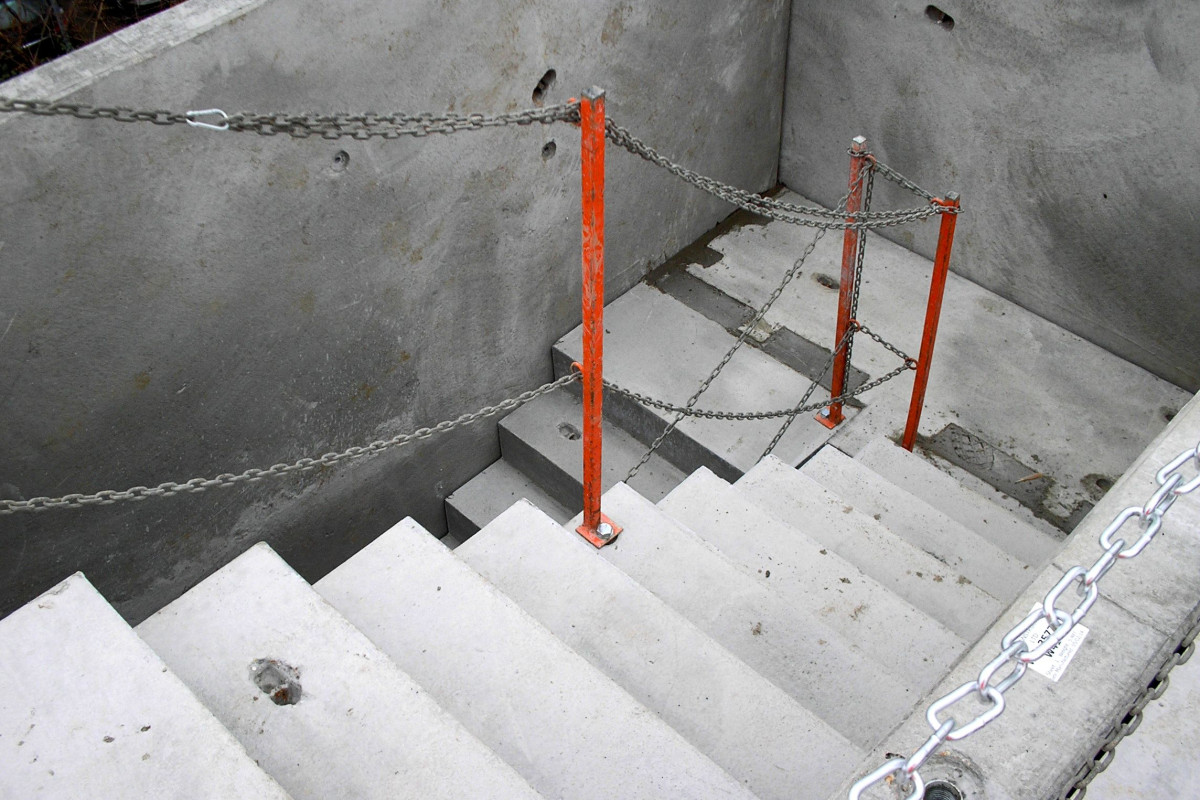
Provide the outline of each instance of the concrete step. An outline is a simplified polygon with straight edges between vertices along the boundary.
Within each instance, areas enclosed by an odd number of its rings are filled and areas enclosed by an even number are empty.
[[[739,568],[696,535],[625,484],[618,484],[603,495],[603,511],[625,528],[619,538],[601,551],[603,556],[747,664],[782,689],[857,746],[871,748],[910,712],[920,696],[888,667],[875,662],[856,645],[850,643],[810,613],[803,612]]]
[[[1001,602],[922,550],[902,539],[873,518],[859,511],[800,472],[772,457],[767,457],[735,484],[735,488],[778,520],[795,528],[838,555],[966,640],[973,641],[987,629],[1003,609]]]
[[[749,798],[750,794],[667,725],[543,627],[414,522],[407,518],[317,583],[315,588],[478,737],[491,747],[545,797],[584,800],[602,797],[639,798]]]
[[[854,457],[889,481],[919,498],[1024,563],[1036,568],[1042,566],[1062,548],[1062,540],[1036,529],[997,504],[963,486],[959,482],[924,459],[899,447],[886,438],[875,438]]]
[[[140,625],[137,630],[247,748],[252,757],[297,798],[460,798],[464,797],[535,798],[540,796],[514,771],[448,713],[358,630],[339,614],[265,544],[258,544]]]
[[[11,798],[101,798],[166,797],[223,798],[237,797],[286,798],[288,794],[256,765],[243,748],[78,572],[0,622],[0,796]]]
[[[566,522],[578,509],[571,511],[545,491],[506,458],[502,458],[448,496],[445,501],[449,541],[447,545],[453,547],[467,539],[514,503],[522,499],[527,499],[557,521]]]
[[[831,446],[826,446],[802,466],[801,472],[836,494],[856,509],[875,517],[897,535],[925,551],[1005,604],[1010,602],[1032,581],[1036,571],[969,529],[948,517],[927,503],[888,481],[864,465]]]
[[[658,505],[709,542],[744,570],[801,610],[810,613],[883,664],[889,665],[904,682],[923,693],[937,682],[966,646],[967,642],[866,575],[826,547],[777,520],[709,471],[699,470]]]
[[[538,398],[515,411],[499,422],[499,438],[504,459],[529,477],[575,515],[582,507],[582,403],[578,396],[568,391],[560,390]],[[623,479],[646,451],[647,447],[612,422],[604,422],[603,429],[602,487],[606,490]],[[639,472],[630,485],[655,502],[684,480],[685,474],[656,454]]]
[[[856,763],[861,750],[607,561],[574,532],[569,532],[529,504],[517,504],[457,550],[457,554],[514,599],[569,645],[609,675],[760,798],[776,800],[824,796],[837,785],[837,777]]]
[[[606,307],[605,377],[617,385],[680,406],[692,395],[735,341],[726,329],[651,286],[639,285]],[[702,466],[732,482],[755,464],[780,427],[781,419],[742,421],[690,417],[684,420],[658,452],[687,474]],[[787,408],[797,404],[811,381],[752,346],[742,347],[699,402],[698,408],[741,412],[764,411]],[[654,441],[674,415],[646,407],[610,390],[605,394],[605,414],[644,443]],[[798,464],[834,435],[808,414],[798,417],[776,449],[776,455],[789,464]],[[553,354],[556,375],[564,374],[581,356],[581,327],[556,342]],[[847,407],[848,418],[857,412]],[[820,400],[820,389],[813,399]]]

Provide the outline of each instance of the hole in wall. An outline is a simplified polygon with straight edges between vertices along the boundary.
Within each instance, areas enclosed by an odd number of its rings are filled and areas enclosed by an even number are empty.
[[[581,439],[581,433],[578,428],[569,423],[563,422],[558,425],[558,433],[564,438],[570,441],[575,441]]]
[[[553,86],[556,80],[557,75],[555,69],[549,69],[537,83],[532,93],[532,101],[537,105],[543,105],[546,95]]]
[[[1163,406],[1159,409],[1165,421],[1169,422],[1173,420],[1178,413],[1176,409],[1168,406]]]
[[[556,142],[552,140],[545,143],[541,149],[541,155],[544,160],[548,160],[556,154]]]
[[[832,276],[822,273],[813,273],[813,280],[821,286],[828,289],[835,290],[840,289],[840,281]]]
[[[339,172],[345,170],[348,165],[350,158],[349,154],[345,150],[340,150],[333,156],[331,166],[334,171]]]
[[[950,30],[954,29],[955,22],[953,18],[940,9],[933,5],[927,5],[924,13],[927,19],[945,29]]]

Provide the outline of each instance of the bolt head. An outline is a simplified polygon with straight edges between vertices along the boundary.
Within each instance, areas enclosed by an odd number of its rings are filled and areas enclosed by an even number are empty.
[[[597,527],[596,531],[599,538],[604,539],[608,539],[612,537],[613,533],[613,529],[612,525],[606,522],[601,522]]]

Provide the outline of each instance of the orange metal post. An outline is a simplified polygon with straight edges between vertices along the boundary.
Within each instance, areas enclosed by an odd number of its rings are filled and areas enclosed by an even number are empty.
[[[597,549],[614,540],[621,529],[602,514],[600,508],[602,461],[602,439],[604,263],[604,194],[605,108],[604,91],[595,86],[583,92],[580,104],[582,216],[582,279],[583,415],[583,524],[576,530]]]
[[[844,338],[850,326],[856,264],[860,237],[860,230],[848,228],[844,231],[843,253],[837,321],[834,343],[835,348]],[[846,204],[847,222],[854,222],[853,214],[861,210],[863,182],[859,178],[865,164],[867,149],[865,137],[859,136],[852,139],[849,190]],[[831,382],[831,397],[837,397],[845,392],[847,379],[848,361],[846,350],[841,350],[835,357]],[[828,428],[834,428],[844,420],[841,402],[832,404],[817,414],[816,419]]]
[[[904,449],[912,451],[915,441],[926,392],[947,277],[960,199],[958,193],[949,193],[945,199],[936,201],[943,207],[938,244],[935,256],[924,330],[907,423],[902,442]]]

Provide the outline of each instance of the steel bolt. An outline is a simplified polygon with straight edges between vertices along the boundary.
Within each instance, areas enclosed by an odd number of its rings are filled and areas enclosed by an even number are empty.
[[[612,525],[606,522],[601,522],[597,527],[596,532],[598,537],[602,539],[608,539],[612,537],[613,533],[613,529]]]

